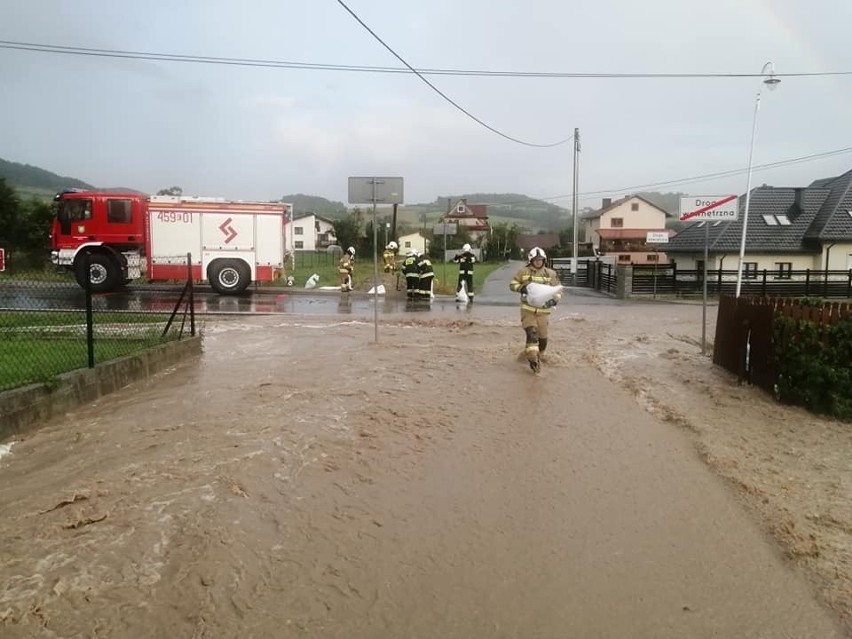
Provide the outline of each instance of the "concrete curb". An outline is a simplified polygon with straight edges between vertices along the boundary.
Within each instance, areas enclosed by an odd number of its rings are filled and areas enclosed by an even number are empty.
[[[58,376],[58,386],[51,389],[43,384],[33,384],[0,393],[0,441],[35,428],[71,410],[121,388],[131,383],[148,377],[184,359],[201,353],[202,339],[200,335],[169,342],[135,354],[96,365],[94,369],[79,369]]]

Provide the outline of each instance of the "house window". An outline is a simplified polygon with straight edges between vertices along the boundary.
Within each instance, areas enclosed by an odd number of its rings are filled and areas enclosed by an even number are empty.
[[[758,266],[757,262],[743,262],[743,279],[756,279]]]
[[[304,234],[304,230],[303,227],[297,226],[295,227],[294,228],[294,234],[297,235],[302,235]]]
[[[777,271],[776,278],[779,279],[791,279],[792,263],[788,262],[776,262]]]
[[[658,255],[654,253],[647,255],[647,261],[650,262],[658,262]]]
[[[632,203],[631,204],[631,211],[638,211],[639,209],[639,204],[638,202],[634,202]]]
[[[630,262],[630,255],[626,255],[622,254],[618,256],[618,261],[621,262]]]
[[[785,226],[790,226],[792,223],[786,214],[779,214],[775,215],[771,214],[763,214],[762,217],[767,225],[772,226],[778,225]]]
[[[131,223],[131,200],[127,199],[116,199],[114,200],[108,200],[108,204],[107,221],[110,223],[127,224]]]
[[[623,218],[612,218],[611,221],[611,228],[622,228],[623,226]]]
[[[463,204],[459,204],[457,207],[456,212],[460,214],[462,214],[465,212],[465,208]]]
[[[295,249],[303,249],[304,247],[304,242],[302,241],[295,241]]]
[[[409,241],[405,241],[404,244],[404,248],[411,248],[411,242]]]

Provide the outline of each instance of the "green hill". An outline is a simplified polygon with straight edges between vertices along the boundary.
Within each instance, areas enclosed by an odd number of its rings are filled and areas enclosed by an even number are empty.
[[[0,177],[4,177],[7,183],[23,196],[32,196],[40,198],[50,198],[56,193],[68,188],[91,189],[95,187],[75,178],[61,176],[46,170],[33,166],[0,159]]]
[[[282,196],[281,202],[292,203],[295,215],[300,215],[304,213],[313,213],[320,216],[334,220],[339,219],[345,216],[347,212],[347,206],[341,202],[332,201],[322,197],[309,195],[299,193]]]

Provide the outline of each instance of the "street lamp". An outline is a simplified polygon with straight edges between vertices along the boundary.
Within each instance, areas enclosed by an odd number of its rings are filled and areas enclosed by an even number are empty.
[[[743,265],[750,205],[752,174],[753,157],[757,126],[758,113],[761,99],[761,89],[759,89],[756,96],[753,118],[753,122],[748,167],[746,198],[739,256],[736,289],[735,297],[739,298],[741,292]],[[774,63],[770,61],[765,64],[761,71],[761,76],[765,77],[763,83],[770,91],[775,89],[781,80],[775,77],[775,72]]]

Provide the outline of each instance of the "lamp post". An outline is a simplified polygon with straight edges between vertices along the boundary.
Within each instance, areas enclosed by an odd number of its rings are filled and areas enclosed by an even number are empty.
[[[759,89],[756,96],[754,111],[748,167],[746,198],[739,256],[736,289],[736,298],[740,296],[741,291],[743,268],[747,229],[749,215],[751,191],[753,158],[759,109],[761,97],[761,89]],[[782,81],[775,77],[774,63],[770,61],[765,64],[760,72],[765,78],[762,83],[771,91]]]

